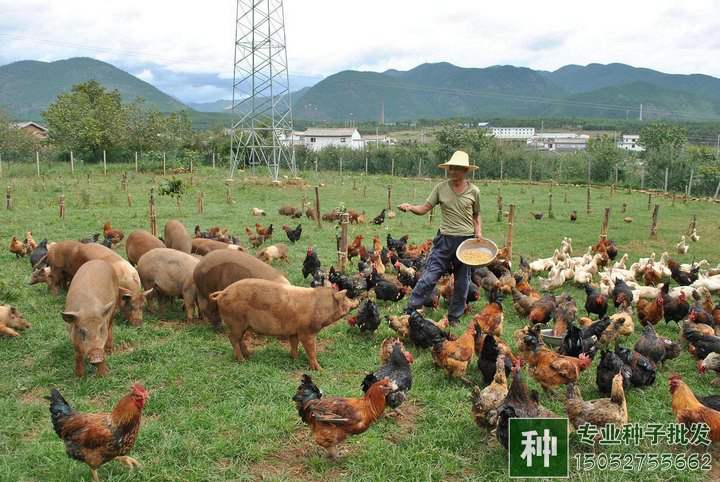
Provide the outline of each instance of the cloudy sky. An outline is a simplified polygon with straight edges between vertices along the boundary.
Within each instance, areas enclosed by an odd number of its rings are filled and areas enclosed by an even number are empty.
[[[577,64],[621,62],[671,73],[703,73],[720,77],[720,0],[675,0],[581,2],[560,0],[543,2],[519,0],[506,2],[405,0],[351,2],[342,0],[285,0],[285,11],[292,90],[311,84],[328,75],[347,69],[382,71],[389,68],[408,69],[424,62],[446,61],[469,68],[505,64],[552,70],[571,63]],[[111,62],[186,102],[204,102],[228,97],[232,74],[235,0],[179,1],[149,0],[0,0],[0,65],[21,59],[54,60],[77,56],[88,56]]]

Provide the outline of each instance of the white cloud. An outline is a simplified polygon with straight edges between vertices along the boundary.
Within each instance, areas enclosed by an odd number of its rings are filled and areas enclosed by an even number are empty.
[[[144,69],[140,72],[133,75],[136,75],[134,76],[146,82],[151,83],[155,80],[153,73],[150,69]]]
[[[503,2],[408,0],[351,2],[338,0],[285,0],[289,64],[293,74],[326,75],[345,69],[383,70],[389,68],[409,69],[423,62],[447,61],[463,66],[481,67],[497,64],[510,64],[552,70],[571,63],[579,64],[621,62],[673,73],[703,73],[720,76],[720,29],[716,0],[635,2],[608,0],[600,4],[584,4],[568,0],[541,2],[525,0]],[[24,1],[0,0],[0,63],[27,58],[49,60],[82,55],[103,59],[135,72],[154,66],[150,71],[156,83],[162,83],[161,72],[211,75],[217,79],[232,79],[232,68],[235,2],[231,0],[200,2],[125,0],[121,2],[99,2],[95,0],[28,0]],[[192,84],[169,93],[192,97]],[[203,98],[211,92],[198,89]]]

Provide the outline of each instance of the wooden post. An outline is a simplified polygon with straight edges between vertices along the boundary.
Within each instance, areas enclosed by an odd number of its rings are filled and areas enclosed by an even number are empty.
[[[150,225],[150,230],[152,235],[157,237],[157,232],[156,209],[154,188],[151,188],[150,195],[149,203]]]
[[[497,222],[501,222],[502,220],[503,200],[502,196],[498,191],[497,200]]]
[[[504,180],[503,179],[504,167],[504,160],[502,157],[500,160],[500,181]]]
[[[344,212],[341,216],[340,226],[341,225],[340,247],[338,252],[338,256],[339,266],[340,271],[344,273],[346,270],[348,254],[348,236],[349,214]]]
[[[716,199],[717,199],[719,194],[720,194],[720,181],[719,179],[713,198]],[[1,162],[0,164],[1,166]],[[0,170],[1,172],[1,168]]]
[[[614,170],[615,178],[614,185],[617,185],[618,181],[618,173],[619,169],[618,169],[617,165],[615,165]]]
[[[365,174],[367,177],[368,173],[368,156],[366,152],[365,159]]]
[[[686,235],[689,236],[696,230],[696,215],[693,215],[691,222],[690,222],[687,230]]]
[[[191,156],[190,161],[190,172],[192,175],[193,171],[193,159]]]
[[[395,160],[393,157],[391,160],[391,176],[394,176],[394,170]]]
[[[357,190],[356,179],[357,178],[353,177],[353,186],[352,190],[355,191]]]
[[[315,157],[314,164],[315,172],[317,176],[318,170],[318,161],[317,157]]]
[[[107,173],[106,155],[106,151],[104,149],[103,151],[103,163],[104,175],[108,174]]]
[[[659,209],[659,205],[655,204],[652,216],[652,221],[650,233],[650,238],[653,239],[657,239],[657,224]]]
[[[586,211],[588,215],[591,213],[591,194],[590,187],[588,184],[587,188],[586,205]]]
[[[342,156],[339,161],[339,165],[340,173],[341,179],[343,175],[343,161]]]
[[[65,197],[64,195],[60,195],[59,202],[59,215],[60,219],[64,219],[65,217]]]
[[[391,210],[391,196],[392,186],[390,185],[388,185],[387,192],[387,209],[390,210]]]
[[[128,188],[128,179],[127,172],[123,172],[121,183],[123,190],[127,192]]]
[[[163,162],[162,166],[163,168],[163,175],[166,175],[166,154],[167,153],[163,152]]]
[[[422,158],[419,159],[418,168],[418,177],[421,177],[422,173]]]
[[[613,199],[615,190],[615,184],[613,184],[612,186],[611,184],[610,199]]]
[[[37,176],[40,177],[40,166],[39,153],[40,152],[36,151],[36,164]]]
[[[226,203],[228,204],[232,204],[232,201],[230,188],[229,184],[226,188]]]
[[[552,204],[553,194],[551,193],[549,193],[549,198],[548,215],[549,219],[555,219],[555,217],[553,211],[553,202]]]
[[[132,198],[130,193],[128,191],[127,196],[127,203],[129,208],[133,207],[132,206]]]
[[[321,220],[320,203],[319,190],[319,186],[315,186],[315,208],[317,216],[317,224],[318,228],[321,228]]]
[[[197,199],[197,211],[200,215],[204,213],[204,193],[200,192]]]
[[[665,192],[667,192],[668,184],[668,182],[669,168],[666,168],[665,171],[664,191]]]
[[[648,193],[648,205],[647,209],[649,210],[651,209],[652,199],[652,193]]]
[[[8,185],[6,189],[6,209],[11,211],[12,207],[11,189],[12,188]]]
[[[135,171],[137,174],[138,170],[138,153],[137,150],[134,154],[135,166]]]
[[[74,155],[73,151],[70,151],[70,158],[71,174],[74,175]]]
[[[530,184],[532,182],[533,166],[533,160],[534,159],[530,158],[529,165],[529,180]]]
[[[627,203],[623,203],[622,206],[622,211],[620,212],[625,213],[626,213],[627,207]]]
[[[607,233],[609,221],[610,208],[606,207],[604,210],[603,220],[601,228],[601,232],[600,234],[601,238],[607,238]]]
[[[641,187],[640,185],[641,190],[644,189],[645,175],[645,165],[643,164],[641,168]]]
[[[216,165],[216,154],[214,151],[212,154],[212,168],[215,169]]]
[[[691,195],[692,185],[694,173],[694,169],[695,168],[691,169],[690,177],[687,188],[687,197],[690,197]]]
[[[507,249],[508,261],[511,262],[512,258],[513,227],[516,207],[514,204],[510,204],[509,209],[507,238],[506,239],[505,246]]]

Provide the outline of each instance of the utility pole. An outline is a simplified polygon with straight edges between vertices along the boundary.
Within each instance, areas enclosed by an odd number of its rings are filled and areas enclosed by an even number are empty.
[[[643,121],[643,105],[641,102],[639,112],[639,120],[642,121]]]
[[[716,144],[716,159],[720,160],[720,134],[718,134],[718,136]]]

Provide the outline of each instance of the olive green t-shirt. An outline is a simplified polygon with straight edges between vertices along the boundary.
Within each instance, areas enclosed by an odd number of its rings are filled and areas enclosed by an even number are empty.
[[[440,204],[442,216],[442,221],[439,229],[442,234],[456,236],[473,236],[475,231],[473,218],[480,213],[480,192],[478,187],[468,182],[468,186],[465,191],[460,194],[456,194],[453,190],[449,181],[443,181],[435,186],[428,198],[426,202],[433,206]]]

